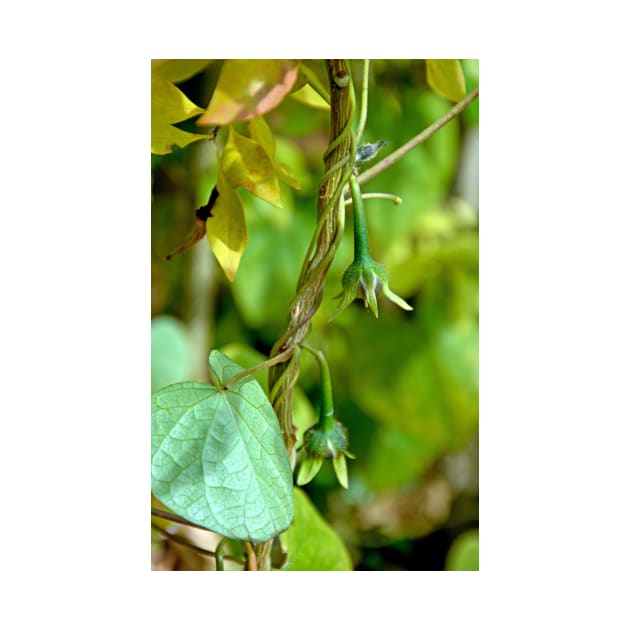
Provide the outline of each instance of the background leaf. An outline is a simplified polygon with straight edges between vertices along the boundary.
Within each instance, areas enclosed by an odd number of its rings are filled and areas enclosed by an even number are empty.
[[[156,59],[151,61],[151,72],[175,83],[183,82],[206,68],[213,61],[206,59],[168,59],[164,60]]]
[[[155,154],[165,154],[170,153],[175,145],[181,148],[197,140],[209,138],[206,134],[192,133],[180,130],[170,124],[184,121],[204,111],[196,105],[180,90],[170,81],[160,76],[152,74],[151,79],[151,152]]]
[[[464,75],[459,59],[427,59],[427,81],[437,94],[452,101],[458,101],[462,99],[466,96],[466,89]]]
[[[248,120],[265,113],[276,107],[291,90],[296,79],[299,65],[297,60],[241,60],[235,59],[225,61],[220,74],[219,79],[206,113],[200,118],[199,123],[206,125],[226,125],[236,121]]]
[[[292,474],[276,416],[267,398],[258,383],[252,377],[244,377],[226,391],[207,384],[190,382],[171,385],[152,395],[152,488],[155,495],[163,504],[185,518],[229,538],[262,542],[285,530],[293,520]],[[220,383],[224,383],[243,369],[217,350],[210,354],[210,364]]]
[[[154,392],[167,385],[185,380],[191,376],[193,354],[187,330],[184,324],[175,317],[164,315],[152,319],[151,326],[151,391]]]
[[[288,550],[288,561],[283,570],[294,571],[351,571],[353,567],[350,556],[345,546],[337,534],[324,520],[303,490],[293,487],[295,515],[293,524],[285,533],[281,534],[281,540]]]
[[[207,236],[214,254],[221,267],[230,281],[234,281],[248,237],[244,211],[240,198],[227,181],[219,163],[217,187],[219,195],[212,209],[212,215],[206,222]]]
[[[446,561],[446,570],[453,571],[479,571],[479,531],[476,529],[464,532],[455,539],[448,553]]]

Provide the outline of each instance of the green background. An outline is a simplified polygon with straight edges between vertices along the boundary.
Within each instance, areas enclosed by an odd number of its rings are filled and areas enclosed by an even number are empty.
[[[364,187],[363,192],[390,192],[404,199],[399,207],[385,200],[366,200],[372,255],[389,271],[391,288],[415,308],[407,314],[379,296],[379,320],[375,320],[358,300],[330,323],[342,274],[352,260],[351,230],[347,230],[326,282],[323,302],[314,319],[308,342],[324,351],[330,363],[337,417],[349,427],[350,450],[358,457],[348,463],[350,490],[341,490],[328,463],[304,490],[313,505],[342,540],[355,570],[476,570],[478,563],[478,104],[475,100],[461,115]],[[239,356],[230,356],[247,368],[268,352],[286,325],[288,308],[315,223],[317,187],[323,171],[322,154],[328,142],[328,114],[289,97],[264,117],[276,138],[278,159],[289,166],[302,186],[298,192],[281,183],[282,209],[238,189],[245,208],[249,237],[234,283],[230,283],[214,260],[207,239],[166,263],[165,256],[185,240],[193,225],[193,210],[206,202],[217,175],[213,143],[201,140],[165,156],[152,156],[152,389],[184,379],[206,381],[209,350],[233,347]],[[434,93],[426,83],[426,63],[421,60],[372,61],[366,141],[387,140],[378,158],[386,156],[448,111],[452,103]],[[301,432],[315,421],[318,377],[315,361],[304,353],[295,418]],[[195,104],[206,108],[222,64],[217,60],[176,84]],[[479,68],[477,60],[462,61],[468,93],[478,85]],[[307,63],[327,86],[323,61],[313,60]],[[351,62],[356,87],[360,89],[361,63]],[[191,121],[176,126],[195,132]]]

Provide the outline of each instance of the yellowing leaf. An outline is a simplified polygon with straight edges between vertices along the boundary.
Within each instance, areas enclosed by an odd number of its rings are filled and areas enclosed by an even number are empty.
[[[295,99],[303,104],[317,109],[326,111],[330,110],[330,105],[325,101],[323,97],[319,94],[307,83],[301,88],[291,94],[291,98]]]
[[[275,140],[271,131],[263,116],[252,118],[248,124],[248,128],[252,139],[262,146],[271,160],[275,160],[276,149]]]
[[[206,59],[155,59],[151,61],[151,72],[175,83],[179,83],[193,76],[201,71],[213,61]]]
[[[279,184],[272,161],[263,147],[255,141],[239,134],[231,126],[222,159],[223,170],[227,179],[233,188],[242,186],[258,197],[278,207],[282,207]]]
[[[199,120],[200,125],[226,125],[236,121],[244,121],[266,113],[278,105],[285,95],[289,93],[296,79],[299,65],[297,60],[257,60],[225,60],[213,95],[206,112]]]
[[[223,270],[230,281],[234,280],[248,237],[243,206],[239,196],[233,189],[223,173],[222,164],[220,162],[218,172],[217,190],[219,194],[212,209],[212,216],[206,221],[207,236],[214,254]]]
[[[276,172],[281,179],[290,186],[296,190],[302,190],[299,182],[296,178],[293,173],[287,165],[279,162],[275,162]]]
[[[170,81],[160,76],[152,74],[151,81],[151,152],[155,154],[166,154],[171,152],[174,146],[183,147],[197,140],[209,138],[206,134],[189,133],[173,127],[171,123],[181,122],[203,112],[203,110],[191,101]]]
[[[466,96],[465,80],[460,60],[454,59],[426,59],[427,71],[427,80],[432,89],[439,95],[452,101],[458,101]]]
[[[288,166],[275,160],[276,148],[274,136],[266,122],[262,116],[253,119],[249,122],[248,127],[250,132],[251,138],[261,145],[271,160],[274,170],[278,176],[290,186],[297,190],[302,189],[299,183]]]

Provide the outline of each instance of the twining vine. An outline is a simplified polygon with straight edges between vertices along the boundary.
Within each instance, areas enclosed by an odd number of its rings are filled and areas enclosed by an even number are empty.
[[[305,457],[296,482],[301,486],[311,480],[320,468],[324,458],[332,459],[340,483],[347,488],[346,456],[353,457],[348,450],[348,437],[344,427],[334,419],[331,378],[324,354],[305,343],[311,321],[322,301],[324,282],[344,232],[345,206],[353,203],[354,260],[342,276],[341,299],[333,318],[357,297],[363,298],[366,307],[378,318],[378,307],[375,292],[379,286],[387,298],[405,310],[411,310],[411,306],[390,290],[386,270],[371,258],[363,200],[375,197],[387,198],[396,203],[402,201],[396,195],[381,193],[362,194],[361,185],[376,176],[424,141],[456,116],[479,95],[478,88],[459,102],[443,117],[371,168],[359,173],[356,167],[372,159],[385,142],[359,145],[367,120],[369,61],[364,61],[360,111],[356,134],[353,129],[357,107],[354,86],[348,62],[344,60],[325,60],[329,83],[330,125],[329,143],[324,155],[324,174],[318,191],[317,210],[317,224],[302,265],[295,296],[290,305],[286,330],[273,346],[268,361],[234,375],[220,386],[221,391],[228,390],[239,380],[260,369],[269,368],[269,400],[278,419],[291,470],[296,466],[296,428],[293,422],[293,399],[294,387],[299,378],[301,350],[305,349],[315,357],[320,367],[321,394],[320,419],[304,436]],[[249,570],[269,570],[273,538],[256,544],[244,540],[245,568]],[[218,571],[223,569],[224,538],[215,551],[205,553],[215,558]],[[156,526],[166,536],[176,543],[186,544],[183,540]],[[169,519],[168,513],[162,512],[156,516]],[[171,520],[186,521],[174,515]],[[328,96],[323,89],[318,89],[323,96]]]

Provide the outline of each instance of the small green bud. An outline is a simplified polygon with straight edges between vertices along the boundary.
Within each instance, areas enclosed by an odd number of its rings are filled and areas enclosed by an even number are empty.
[[[348,441],[347,428],[335,419],[332,431],[326,431],[319,423],[305,432],[304,437],[304,447],[307,454],[316,457],[324,459],[333,459],[346,450],[348,445]]]
[[[384,267],[370,258],[360,260],[356,260],[347,268],[342,277],[342,291],[337,297],[343,298],[331,319],[335,317],[343,310],[356,298],[362,298],[365,306],[378,318],[378,305],[376,295],[377,287],[382,286],[383,294],[391,301],[404,310],[412,310],[411,306],[399,296],[389,289],[388,275]]]
[[[325,460],[332,460],[334,470],[338,480],[344,488],[348,489],[348,481],[346,457],[354,459],[354,455],[347,451],[348,443],[348,435],[346,427],[335,419],[331,429],[326,430],[321,419],[317,424],[306,431],[304,435],[303,452],[303,457],[298,474],[297,485],[304,485],[312,480],[316,476]]]

